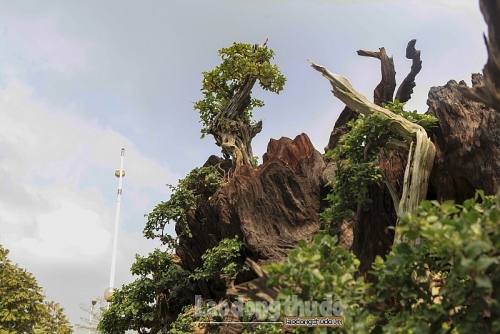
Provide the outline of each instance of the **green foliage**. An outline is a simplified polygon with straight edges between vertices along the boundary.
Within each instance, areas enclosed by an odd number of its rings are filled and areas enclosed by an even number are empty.
[[[194,108],[199,111],[201,120],[203,127],[201,131],[203,137],[207,134],[216,117],[220,115],[231,99],[244,85],[248,80],[257,79],[262,89],[276,93],[279,93],[283,88],[286,80],[279,70],[277,66],[270,63],[270,60],[274,58],[274,51],[265,47],[255,47],[249,44],[235,43],[230,47],[221,49],[218,53],[222,59],[222,63],[211,71],[203,72],[202,91],[204,99],[195,103]],[[252,98],[249,103],[244,112],[241,121],[247,124],[251,124],[252,110],[256,107],[260,107],[264,106],[264,102],[258,99]]]
[[[72,333],[72,328],[61,307],[57,303],[46,301],[42,291],[32,274],[12,263],[8,257],[9,251],[0,245],[0,333],[4,334],[25,333],[48,333],[63,334]]]
[[[480,190],[473,199],[467,200],[461,205],[455,205],[451,200],[440,204],[435,201],[424,201],[413,216],[406,215],[402,217],[400,231],[409,239],[408,243],[422,236],[423,242],[412,248],[406,243],[396,244],[385,262],[379,258],[374,264],[374,271],[380,281],[377,287],[379,301],[394,295],[403,302],[398,317],[404,321],[399,321],[399,328],[389,324],[384,327],[384,331],[391,332],[406,333],[410,330],[425,333],[446,333],[456,329],[458,333],[482,332],[487,333],[500,332],[500,209],[497,198],[485,196]],[[441,286],[438,292],[431,288],[436,285]],[[482,317],[488,313],[492,316],[487,320]]]
[[[165,227],[172,222],[180,224],[183,228],[183,234],[191,236],[191,233],[187,223],[187,215],[188,211],[196,209],[196,204],[199,197],[203,194],[210,197],[221,185],[221,177],[216,166],[209,166],[194,169],[183,179],[179,180],[178,186],[167,185],[172,191],[170,199],[157,205],[150,214],[147,215],[148,220],[143,232],[144,236],[149,239],[159,238],[162,243],[172,249],[177,248],[177,239],[164,232]]]
[[[177,318],[175,322],[172,323],[169,333],[172,334],[190,334],[193,332],[193,328],[195,321],[195,315],[191,310],[193,306],[192,305],[184,306],[182,311]]]
[[[427,114],[420,114],[415,110],[411,111],[407,111],[403,110],[405,103],[395,100],[387,104],[384,103],[382,106],[387,109],[396,114],[400,115],[406,119],[421,126],[426,129],[429,129],[437,126],[437,119],[433,115]]]
[[[327,195],[327,199],[332,205],[321,214],[327,229],[331,228],[331,224],[353,216],[353,210],[359,202],[362,206],[363,210],[367,211],[372,200],[367,197],[369,186],[382,183],[383,177],[377,165],[377,157],[381,147],[385,147],[389,139],[403,141],[402,137],[391,132],[388,125],[389,120],[382,116],[374,114],[368,116],[360,115],[357,119],[351,120],[348,124],[350,131],[341,137],[339,144],[333,151],[329,151],[326,156],[336,163],[337,170],[335,176],[329,183],[332,187],[332,191]],[[425,128],[433,127],[437,122],[434,116],[430,115],[418,114],[416,110],[412,112],[404,111],[404,104],[396,100],[392,103],[382,105],[387,109]]]
[[[45,333],[64,334],[68,334],[73,333],[72,327],[69,321],[64,314],[64,310],[58,303],[52,302],[44,302],[44,306],[43,315],[40,320],[40,322],[35,325],[34,329],[34,333]]]
[[[219,274],[222,278],[230,279],[235,277],[239,273],[248,269],[246,266],[233,262],[234,259],[240,257],[243,244],[236,235],[235,238],[230,239],[228,238],[221,240],[219,244],[213,248],[206,251],[202,256],[203,265],[201,268],[197,268],[191,277],[196,280],[204,279],[207,280]]]
[[[270,324],[262,323],[264,324],[259,324],[252,332],[246,331],[242,332],[245,334],[253,333],[251,334],[279,334],[283,333],[283,326],[282,326],[278,324]]]
[[[282,263],[265,266],[270,278],[270,283],[280,288],[278,300],[284,301],[289,297],[296,295],[300,301],[315,301],[322,302],[329,297],[333,300],[340,300],[344,307],[345,326],[337,330],[346,333],[361,333],[367,331],[367,325],[362,320],[368,316],[368,310],[362,307],[363,304],[370,303],[373,299],[370,293],[370,284],[365,283],[362,278],[355,278],[355,274],[359,265],[359,260],[350,252],[336,245],[337,237],[319,232],[311,243],[307,243],[303,240],[299,241],[298,248],[289,252],[287,260]],[[327,329],[318,327],[313,329],[313,333],[324,333]],[[298,332],[307,331],[307,328],[296,328]],[[285,310],[281,310],[284,315]]]
[[[128,330],[141,330],[145,328],[158,328],[165,324],[164,314],[160,310],[165,311],[165,305],[159,303],[163,303],[167,300],[158,296],[168,297],[171,289],[187,280],[187,273],[177,266],[172,261],[172,254],[156,249],[146,257],[141,257],[136,254],[136,260],[130,269],[133,275],[140,276],[135,281],[127,285],[122,286],[122,288],[114,293],[111,305],[102,315],[102,319],[98,327],[103,333],[115,334],[124,333]]]
[[[475,197],[466,201],[460,206],[449,200],[441,204],[435,201],[424,201],[413,215],[403,215],[398,229],[408,240],[395,245],[385,261],[379,257],[374,261],[372,274],[377,277],[378,283],[374,286],[364,282],[362,278],[354,279],[358,263],[353,254],[335,245],[337,238],[319,233],[310,245],[303,241],[299,242],[298,248],[290,252],[288,260],[279,264],[272,264],[266,267],[273,285],[280,288],[279,299],[296,294],[302,300],[321,300],[330,294],[336,299],[340,299],[344,307],[345,327],[338,331],[365,333],[500,333],[500,197],[486,196],[479,190]],[[396,300],[401,303],[395,307],[387,304],[387,300]],[[415,246],[409,246],[413,241],[420,238],[421,242]],[[326,332],[326,329],[314,328],[314,332]],[[296,332],[307,331],[303,328],[296,328]]]
[[[114,293],[112,305],[103,315],[102,320],[99,324],[99,329],[106,333],[123,333],[128,330],[138,330],[142,328],[155,328],[166,323],[162,313],[165,309],[171,290],[189,282],[189,273],[183,270],[172,262],[172,254],[157,249],[146,257],[136,256],[136,261],[131,268],[132,274],[139,277],[133,282],[124,286]],[[190,210],[195,210],[198,199],[202,196],[211,196],[221,185],[222,179],[216,166],[194,168],[185,178],[180,180],[177,186],[168,185],[172,191],[170,199],[157,205],[150,214],[143,233],[146,238],[159,238],[169,251],[176,249],[178,239],[166,234],[164,230],[167,224],[173,222],[179,224],[183,235],[192,236],[187,223],[187,215]],[[235,264],[225,263],[226,271],[230,273]],[[232,247],[227,249],[233,251]]]
[[[254,166],[258,166],[259,164],[259,156],[253,156],[252,161],[252,165]]]

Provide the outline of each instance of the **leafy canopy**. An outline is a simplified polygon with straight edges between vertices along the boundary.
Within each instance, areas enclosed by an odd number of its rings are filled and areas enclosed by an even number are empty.
[[[25,333],[48,333],[63,334],[72,333],[72,328],[61,307],[57,303],[46,301],[41,287],[39,287],[36,280],[32,274],[12,263],[8,257],[9,251],[0,245],[0,333],[4,334]]]
[[[286,80],[279,70],[277,65],[271,65],[270,60],[274,58],[274,51],[265,47],[253,46],[249,44],[239,43],[235,43],[230,47],[221,49],[218,53],[222,59],[222,63],[210,71],[204,72],[201,90],[205,98],[195,103],[194,109],[199,110],[201,121],[203,125],[201,132],[203,137],[210,133],[210,128],[213,123],[215,118],[221,113],[235,94],[237,94],[247,81],[257,79],[261,88],[278,94],[283,88]],[[260,107],[264,106],[264,102],[252,97],[240,120],[247,124],[251,124],[252,110],[256,107]]]
[[[164,315],[158,313],[162,308],[157,303],[157,298],[161,295],[168,296],[172,288],[179,283],[187,280],[187,274],[172,262],[172,254],[156,249],[146,257],[141,257],[136,254],[136,260],[131,269],[131,273],[138,277],[134,282],[122,286],[122,288],[114,293],[111,305],[104,313],[98,327],[103,333],[115,334],[124,333],[128,330],[135,330],[141,333],[154,333],[154,329],[159,330],[165,323]],[[165,310],[165,304],[162,309]]]
[[[380,281],[377,287],[378,300],[382,301],[394,295],[402,302],[398,317],[403,320],[397,328],[389,324],[384,327],[384,332],[408,333],[411,329],[414,333],[500,333],[500,197],[486,196],[479,190],[474,198],[467,200],[460,206],[449,200],[441,204],[436,201],[424,201],[414,215],[404,215],[398,228],[408,239],[407,243],[396,244],[385,261],[378,257],[374,264],[374,271]],[[420,238],[424,241],[414,247],[408,246],[415,240]]]
[[[275,263],[265,266],[270,278],[269,283],[280,288],[278,299],[281,303],[282,311],[281,315],[286,313],[284,306],[288,297],[296,295],[300,301],[316,301],[320,303],[328,298],[341,301],[344,308],[345,326],[337,330],[342,333],[362,333],[367,331],[366,323],[359,320],[368,317],[368,310],[359,306],[364,303],[371,302],[373,298],[369,292],[370,285],[365,283],[362,278],[355,278],[356,273],[359,263],[354,254],[336,245],[337,237],[320,231],[309,244],[304,240],[299,241],[297,248],[289,252],[287,259],[281,263]],[[313,332],[326,333],[326,328],[315,328]],[[296,328],[296,332],[307,332],[307,328]]]
[[[187,212],[196,209],[196,204],[200,196],[211,196],[221,185],[222,179],[216,166],[194,168],[185,178],[180,180],[177,186],[167,185],[172,191],[170,199],[157,205],[151,213],[147,216],[148,220],[143,232],[144,236],[151,239],[157,238],[167,247],[167,251],[156,249],[146,257],[136,256],[136,260],[131,269],[131,273],[138,277],[135,281],[124,286],[114,293],[111,307],[105,311],[99,324],[99,329],[105,333],[123,333],[128,330],[136,330],[142,333],[152,333],[159,328],[163,327],[169,321],[165,317],[165,313],[170,311],[170,299],[178,298],[177,291],[190,284],[191,275],[174,262],[174,256],[170,252],[176,249],[178,239],[165,232],[166,224],[177,223],[179,234],[190,236],[191,233],[187,224]],[[233,267],[227,260],[232,258],[237,253],[230,253],[229,258],[223,256],[222,267],[227,266],[226,270],[230,275]],[[199,270],[199,275],[208,274],[214,267],[210,266],[203,271]],[[235,246],[230,242],[227,247]],[[224,248],[226,252],[234,250]]]

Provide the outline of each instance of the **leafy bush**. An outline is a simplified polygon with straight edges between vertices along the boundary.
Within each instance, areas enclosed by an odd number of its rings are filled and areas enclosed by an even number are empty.
[[[320,301],[329,295],[341,301],[344,307],[345,327],[337,331],[351,333],[500,333],[500,197],[486,196],[479,190],[475,197],[466,201],[460,206],[449,200],[441,204],[435,201],[424,201],[413,216],[404,215],[401,219],[400,231],[408,240],[395,245],[385,261],[379,257],[375,261],[372,272],[379,280],[374,286],[364,282],[362,278],[354,278],[359,263],[353,254],[335,245],[337,239],[323,233],[318,234],[310,244],[302,240],[296,249],[289,253],[289,258],[282,263],[267,265],[271,283],[280,288],[279,296],[281,300],[296,294],[302,301],[313,300]],[[313,332],[326,333],[326,328],[313,328]],[[388,304],[387,300],[396,300],[401,303],[395,306]],[[413,247],[409,245],[416,239],[421,239],[420,243]],[[296,332],[306,331],[306,328],[295,328]]]
[[[353,216],[353,210],[359,202],[362,206],[363,210],[367,211],[372,200],[366,196],[370,185],[380,185],[384,178],[377,165],[377,156],[382,148],[388,150],[388,143],[398,143],[404,148],[403,138],[391,132],[387,123],[389,119],[376,114],[368,116],[360,115],[355,119],[349,122],[350,131],[341,137],[339,144],[334,150],[327,152],[326,157],[336,163],[337,170],[334,178],[328,183],[333,187],[326,199],[332,204],[321,215],[325,223],[326,229],[331,229],[331,224]],[[426,128],[434,126],[438,120],[432,115],[419,114],[415,111],[410,112],[403,110],[404,104],[396,100],[382,106],[409,120]]]
[[[112,302],[108,310],[104,312],[98,327],[102,332],[111,334],[118,333],[124,333],[128,330],[141,330],[145,328],[152,328],[151,332],[160,328],[166,323],[165,314],[167,310],[166,299],[169,295],[171,289],[187,280],[187,273],[181,269],[172,262],[172,254],[156,249],[146,257],[141,257],[136,254],[136,262],[132,265],[131,270],[133,275],[140,276],[135,281],[127,285],[123,285],[121,289],[114,292]],[[165,298],[157,298],[162,295]]]
[[[188,211],[196,209],[197,199],[203,194],[210,197],[221,185],[221,177],[216,166],[209,166],[194,169],[183,179],[179,180],[178,186],[167,185],[172,191],[170,199],[157,205],[150,214],[146,215],[148,219],[143,232],[144,236],[149,239],[159,238],[162,243],[172,249],[176,249],[178,238],[175,238],[170,235],[165,233],[165,227],[172,222],[183,225],[183,233],[192,236],[187,223],[187,215]]]
[[[174,334],[188,334],[192,333],[195,321],[195,316],[192,311],[191,313],[192,305],[188,305],[183,307],[182,311],[177,318],[171,325],[169,333]]]
[[[213,248],[206,251],[202,256],[203,265],[201,268],[197,268],[190,277],[196,280],[204,279],[207,280],[218,275],[219,275],[228,282],[235,278],[238,273],[248,269],[245,265],[239,264],[232,261],[236,258],[241,257],[240,253],[244,244],[236,236],[231,239],[228,238],[221,240],[219,244]]]
[[[269,274],[271,284],[280,288],[278,300],[282,301],[281,305],[284,306],[286,300],[293,295],[297,296],[299,301],[314,301],[321,302],[328,299],[335,300],[340,300],[344,308],[345,326],[337,329],[344,333],[356,333],[367,332],[368,328],[366,323],[362,321],[369,315],[368,310],[361,305],[370,303],[373,299],[370,292],[371,285],[364,282],[362,278],[355,278],[359,263],[354,254],[336,245],[338,237],[323,233],[318,233],[310,244],[302,240],[298,243],[298,248],[290,252],[286,261],[279,264],[271,264],[265,267]],[[327,329],[318,327],[313,329],[315,333],[324,333]],[[308,329],[297,327],[295,331],[302,332]],[[282,316],[286,309],[282,308]]]
[[[244,85],[249,78],[253,78],[258,79],[261,88],[278,94],[283,88],[286,80],[279,70],[278,65],[271,65],[270,60],[274,58],[274,51],[265,47],[254,47],[253,45],[241,43],[235,43],[230,47],[221,49],[218,53],[222,59],[222,63],[211,71],[203,72],[202,92],[205,98],[195,103],[194,108],[199,111],[201,120],[203,127],[201,131],[203,137],[210,133],[210,128],[214,123],[215,119],[219,116],[231,99]],[[247,124],[252,123],[252,110],[256,107],[260,107],[264,106],[264,101],[255,98],[251,98],[243,114],[241,121]],[[217,120],[220,122],[225,122],[225,120]],[[225,126],[230,127],[226,121]]]
[[[435,201],[424,201],[413,216],[405,215],[402,219],[401,232],[408,238],[408,242],[395,245],[385,262],[379,257],[374,264],[374,272],[380,280],[377,286],[379,302],[395,295],[401,302],[400,318],[404,319],[397,328],[391,324],[384,326],[384,331],[407,333],[410,329],[415,333],[446,333],[454,329],[459,333],[488,332],[500,333],[500,209],[497,198],[485,195],[480,190],[473,199],[466,200],[462,205],[455,205],[453,201],[447,201],[441,204]],[[413,248],[407,244],[418,238],[422,238],[422,242]]]
[[[43,289],[38,284],[34,276],[17,265],[12,263],[8,257],[9,251],[0,244],[0,333],[4,334],[27,333],[44,333],[65,334],[74,332],[68,318],[64,314],[64,309],[59,304],[52,301],[47,301],[43,293]]]

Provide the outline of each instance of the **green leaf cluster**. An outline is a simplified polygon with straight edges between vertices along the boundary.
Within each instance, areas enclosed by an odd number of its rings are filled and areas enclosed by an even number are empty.
[[[410,329],[415,333],[449,333],[453,330],[459,333],[500,333],[500,213],[499,198],[484,195],[483,191],[478,191],[473,199],[466,200],[461,206],[449,200],[441,204],[436,201],[424,201],[415,214],[402,216],[400,231],[409,239],[407,243],[396,244],[385,262],[379,257],[374,264],[374,271],[380,281],[377,287],[379,301],[394,295],[403,302],[398,317],[404,319],[397,328],[389,324],[384,327],[385,332],[407,333]],[[422,242],[414,247],[409,247],[410,242],[422,237]]]
[[[231,284],[238,273],[248,270],[247,266],[235,262],[234,260],[241,256],[242,249],[244,245],[236,235],[234,238],[226,238],[220,241],[218,245],[213,248],[206,251],[202,256],[203,265],[190,274],[189,278],[195,280],[208,280],[215,277],[220,278]],[[170,333],[175,333],[182,334],[191,333],[195,321],[208,321],[211,316],[196,318],[192,311],[192,305],[187,305],[179,315],[175,322],[172,323]],[[214,315],[219,313],[215,310]]]
[[[128,330],[135,330],[147,333],[146,329],[154,329],[166,324],[166,319],[161,316],[165,313],[171,297],[179,298],[174,291],[187,286],[194,280],[203,279],[207,280],[219,274],[222,279],[231,280],[240,272],[244,270],[244,266],[234,262],[235,258],[239,257],[243,244],[238,238],[222,240],[218,245],[208,251],[202,256],[203,266],[192,272],[186,271],[174,263],[173,255],[169,252],[176,249],[178,239],[164,233],[165,225],[173,221],[182,226],[185,234],[191,235],[187,224],[187,211],[196,209],[197,200],[201,196],[210,197],[221,185],[222,179],[216,166],[194,168],[185,178],[180,180],[177,186],[169,186],[173,191],[169,201],[160,203],[148,216],[148,221],[144,230],[144,235],[148,238],[158,238],[167,248],[167,252],[157,249],[146,257],[136,256],[136,260],[131,269],[131,273],[139,277],[133,282],[124,286],[114,293],[110,308],[104,313],[98,328],[105,333],[123,333]],[[181,333],[186,319],[181,317],[180,322],[171,329],[172,333]]]
[[[194,109],[199,110],[201,121],[203,127],[201,131],[203,137],[207,134],[216,117],[222,112],[234,95],[238,93],[248,80],[258,80],[261,88],[270,92],[279,93],[283,89],[286,79],[281,73],[277,65],[273,65],[269,62],[274,58],[274,51],[266,47],[254,46],[242,43],[235,43],[230,47],[221,49],[218,53],[222,59],[222,63],[210,71],[203,72],[202,91],[204,98],[194,104]],[[260,107],[264,106],[264,102],[253,97],[249,102],[240,120],[247,124],[251,124],[252,110],[256,107]]]
[[[159,328],[166,323],[165,315],[160,313],[167,310],[166,300],[174,287],[187,281],[188,274],[183,270],[172,262],[172,254],[163,251],[159,249],[156,249],[146,257],[141,257],[136,254],[136,260],[131,269],[132,274],[139,277],[132,283],[125,285],[114,293],[110,307],[103,314],[98,327],[103,333],[113,334],[124,333],[128,330],[135,330],[141,333],[147,328]],[[165,297],[159,299],[159,296]]]
[[[65,334],[73,332],[72,327],[63,312],[64,310],[57,303],[45,300],[42,288],[38,286],[37,282],[32,274],[12,263],[8,257],[9,251],[0,245],[0,334],[26,333],[30,334],[41,333],[46,333]]]
[[[283,302],[295,295],[302,301],[314,301],[321,302],[329,297],[333,300],[340,300],[344,307],[345,326],[337,329],[340,333],[361,333],[367,331],[367,324],[361,320],[366,318],[369,314],[367,309],[361,306],[374,300],[370,294],[370,284],[365,283],[361,277],[355,277],[360,261],[350,252],[336,245],[337,237],[320,231],[312,242],[300,241],[297,248],[289,252],[288,259],[281,263],[276,263],[265,266],[269,276],[269,283],[280,288],[278,300]],[[311,332],[318,333],[326,333],[327,329],[323,327],[317,327]],[[296,328],[295,332],[307,332],[308,328]],[[281,314],[285,314],[284,308]]]
[[[207,280],[219,275],[223,278],[230,279],[234,278],[239,273],[249,268],[244,265],[234,262],[235,259],[241,256],[241,252],[244,245],[239,239],[237,235],[233,239],[226,238],[220,241],[218,245],[213,248],[206,251],[202,256],[203,266],[200,268],[196,268],[194,272],[190,277],[196,280],[200,280],[202,279]]]
[[[193,333],[193,327],[196,320],[193,312],[192,311],[192,305],[188,305],[183,307],[182,311],[177,318],[171,325],[169,333],[174,334],[189,334]]]
[[[359,262],[352,253],[336,246],[337,239],[321,231],[310,244],[302,240],[296,249],[289,253],[289,258],[283,262],[266,266],[269,273],[270,283],[280,288],[279,298],[284,299],[295,294],[302,300],[320,300],[329,295],[341,300],[344,307],[345,327],[340,332],[357,333],[500,333],[500,197],[486,196],[479,190],[474,197],[459,205],[450,200],[440,204],[436,201],[423,201],[414,214],[402,216],[399,229],[407,241],[395,244],[385,261],[378,256],[374,263],[372,273],[377,279],[377,284],[368,284],[361,278],[355,278]],[[326,333],[325,328],[314,328],[313,332]],[[415,239],[423,240],[414,246],[410,246]],[[307,331],[302,328],[295,328],[296,332]],[[399,301],[395,304],[388,304],[388,300]]]
[[[384,178],[377,165],[377,156],[380,151],[381,147],[387,149],[386,145],[389,140],[403,141],[402,137],[391,132],[389,128],[390,119],[377,114],[367,116],[361,115],[347,124],[351,131],[342,136],[337,147],[333,150],[327,152],[326,157],[336,164],[336,170],[335,177],[328,182],[332,189],[326,198],[332,205],[321,213],[326,229],[333,229],[331,225],[351,216],[357,205],[361,204],[363,210],[367,211],[372,201],[367,195],[370,185],[380,185]],[[405,104],[396,100],[388,104],[384,104],[383,107],[425,128],[429,128],[436,125],[437,120],[431,115],[419,114],[415,111],[410,112],[403,109]]]
[[[144,236],[149,239],[159,238],[160,241],[170,249],[176,249],[178,237],[177,239],[165,233],[165,227],[172,222],[179,224],[182,227],[180,235],[184,235],[192,236],[187,222],[187,213],[191,210],[195,210],[198,198],[203,195],[210,196],[221,186],[222,178],[216,166],[207,166],[209,167],[194,168],[184,179],[180,179],[177,186],[167,185],[172,191],[169,201],[162,202],[155,207],[152,212],[147,215],[147,222],[143,231]]]

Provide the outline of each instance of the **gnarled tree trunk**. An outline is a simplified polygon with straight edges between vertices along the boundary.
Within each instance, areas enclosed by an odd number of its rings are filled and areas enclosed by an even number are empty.
[[[208,132],[213,135],[216,141],[216,144],[222,148],[222,153],[226,159],[233,158],[233,166],[236,167],[243,165],[252,166],[253,153],[251,145],[252,140],[262,129],[262,120],[253,124],[248,124],[243,118],[244,112],[249,105],[251,100],[251,91],[256,82],[256,77],[248,76],[240,89],[231,99],[224,109],[215,119]]]

